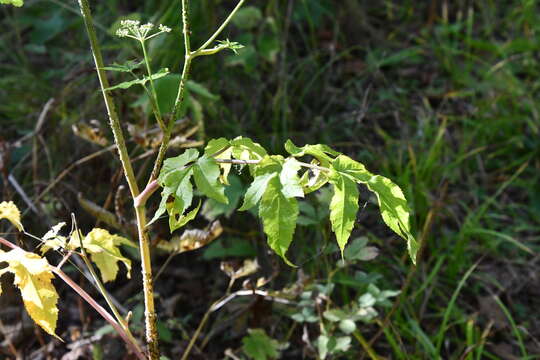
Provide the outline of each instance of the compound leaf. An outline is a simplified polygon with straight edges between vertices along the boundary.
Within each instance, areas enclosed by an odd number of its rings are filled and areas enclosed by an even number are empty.
[[[10,221],[19,231],[23,231],[24,229],[20,220],[21,215],[19,210],[15,204],[11,201],[8,202],[4,201],[0,203],[0,219],[6,219]]]
[[[56,325],[58,317],[58,309],[57,307],[58,295],[51,281],[54,277],[49,264],[46,259],[39,256],[39,255],[18,248],[5,252],[0,252],[0,262],[7,262],[9,266],[1,271],[0,275],[9,272],[14,273],[14,284],[20,289],[25,307],[32,319],[44,330],[51,335],[60,339],[55,333]]]

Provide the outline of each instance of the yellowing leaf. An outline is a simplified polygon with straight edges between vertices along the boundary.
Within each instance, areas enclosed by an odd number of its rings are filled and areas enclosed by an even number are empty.
[[[123,244],[132,245],[130,241],[117,235],[110,234],[106,229],[95,228],[87,234],[82,241],[84,248],[90,255],[91,259],[96,265],[100,271],[103,282],[106,282],[115,280],[119,270],[118,261],[123,262],[127,270],[127,276],[130,277],[131,265],[131,261],[122,255],[120,251],[119,245]],[[78,236],[71,236],[70,245],[80,246]]]
[[[51,249],[57,250],[61,248],[63,249],[67,247],[67,238],[58,234],[59,232],[66,224],[65,222],[61,222],[51,228],[42,238],[42,243],[40,251],[43,255]]]
[[[6,219],[10,221],[13,225],[17,227],[19,231],[23,231],[24,229],[20,220],[20,212],[16,206],[12,201],[6,202],[4,201],[0,203],[0,219]]]
[[[26,309],[33,320],[48,333],[60,339],[55,333],[56,326],[58,315],[57,303],[58,299],[58,295],[51,281],[54,277],[47,260],[34,253],[27,252],[18,248],[9,251],[0,253],[0,262],[7,262],[9,267],[0,272],[0,276],[7,271],[14,273],[14,284],[20,289],[23,300]]]

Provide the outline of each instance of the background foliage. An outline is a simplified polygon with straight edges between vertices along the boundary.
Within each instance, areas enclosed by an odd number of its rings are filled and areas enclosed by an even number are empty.
[[[416,269],[408,262],[403,241],[382,225],[375,198],[361,191],[361,211],[352,236],[360,238],[345,267],[339,267],[340,253],[333,248],[327,210],[331,192],[309,196],[300,205],[299,229],[288,256],[302,269],[289,269],[268,253],[261,228],[248,213],[229,217],[232,207],[205,202],[197,228],[220,216],[225,232],[207,248],[173,258],[156,284],[164,353],[174,358],[184,346],[208,306],[223,293],[230,279],[218,271],[220,261],[257,257],[261,266],[259,275],[271,278],[270,288],[277,290],[301,286],[294,309],[261,299],[239,299],[213,316],[205,332],[207,358],[221,358],[228,347],[239,356],[255,358],[300,358],[302,354],[353,359],[378,356],[401,359],[432,359],[535,358],[539,352],[540,322],[538,315],[538,260],[540,216],[539,58],[540,11],[535,1],[389,1],[274,0],[250,2],[227,30],[227,37],[246,46],[236,57],[230,54],[204,58],[194,66],[185,121],[177,128],[171,156],[213,137],[250,136],[273,153],[286,154],[282,144],[290,137],[297,144],[326,143],[398,183],[413,207],[412,229],[424,245]],[[76,3],[51,0],[26,2],[24,8],[1,7],[0,64],[0,140],[1,200],[14,200],[22,211],[25,227],[40,235],[74,211],[83,230],[102,224],[133,237],[131,205],[122,203],[122,178],[106,124],[105,113]],[[93,3],[100,38],[109,64],[136,58],[137,46],[113,36],[121,18],[167,24],[173,31],[149,44],[154,69],[168,67],[173,74],[180,73],[182,55],[178,2],[116,1]],[[132,88],[115,96],[141,176],[146,178],[148,154],[156,150],[148,100]],[[199,0],[192,3],[194,42],[203,41],[235,3],[222,0]],[[32,333],[20,310],[2,315],[5,339],[29,356],[50,341],[13,335]],[[71,306],[77,302],[67,294],[59,305],[68,315],[59,326],[59,334],[72,329],[91,335],[101,326],[95,315]],[[133,311],[133,325],[141,321],[139,289],[122,280],[113,284],[110,291]],[[155,81],[162,110],[170,109],[179,77],[169,76]],[[246,175],[240,171],[226,195],[237,206]],[[170,238],[165,220],[155,225],[156,241]],[[98,342],[93,351],[114,353],[114,340]],[[358,310],[372,308],[379,315],[355,319]],[[60,355],[68,351],[63,343],[46,350]],[[402,290],[388,299],[376,295],[389,290]],[[259,343],[270,344],[260,356],[253,349]],[[154,264],[162,264],[169,255],[157,252]],[[114,72],[112,84],[131,79]],[[49,98],[55,98],[48,111],[42,111]],[[3,296],[0,300],[11,305],[15,298]],[[26,248],[39,245],[24,237]],[[385,299],[396,306],[384,307]]]

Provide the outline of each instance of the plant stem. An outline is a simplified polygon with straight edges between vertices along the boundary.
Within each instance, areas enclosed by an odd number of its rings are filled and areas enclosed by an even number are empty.
[[[240,0],[236,6],[231,12],[221,25],[207,41],[198,49],[192,55],[196,56],[200,55],[200,53],[213,43],[215,40],[228,24],[246,0]]]
[[[143,284],[143,288],[145,307],[145,319],[146,339],[149,355],[150,360],[157,360],[160,358],[157,327],[157,318],[155,310],[153,293],[153,282],[151,264],[150,242],[147,235],[146,228],[146,216],[145,205],[135,207],[137,222],[137,227],[139,238],[139,243],[141,258]]]
[[[104,90],[109,87],[108,81],[103,69],[104,65],[99,45],[97,39],[89,6],[88,0],[79,0],[79,4],[89,38],[98,76],[108,113],[111,127],[118,150],[124,173],[128,183],[132,198],[135,200],[139,194],[139,190],[131,163],[128,154],[119,119],[114,107],[114,104],[108,92]],[[149,357],[152,360],[159,360],[159,356],[158,335],[156,323],[156,316],[154,304],[149,240],[145,231],[146,222],[145,205],[135,207],[137,223],[137,227],[139,235],[139,244],[142,267],[143,286],[145,307],[146,342],[148,347]]]
[[[151,72],[149,57],[148,57],[144,40],[140,40],[141,47],[143,52],[144,59],[150,84],[150,97],[151,105],[153,109],[154,115],[158,124],[163,131],[167,131],[165,125],[163,122],[157,100],[157,94],[152,77],[152,70]]]
[[[96,71],[98,76],[108,115],[111,129],[113,133],[115,143],[117,146],[124,173],[133,199],[139,194],[139,191],[133,169],[129,157],[119,119],[115,109],[114,103],[109,93],[103,89],[110,87],[104,69],[103,71],[104,64],[103,59],[95,31],[93,21],[89,7],[88,0],[79,0],[79,5],[84,21],[96,67]]]
[[[173,126],[176,121],[180,116],[180,114],[184,100],[186,84],[191,68],[191,62],[193,58],[191,54],[190,39],[189,7],[188,0],[182,0],[182,13],[183,31],[185,54],[185,59],[183,69],[179,86],[173,109],[173,114],[169,121],[167,128],[163,135],[163,139],[159,149],[157,157],[150,177],[149,184],[157,178],[168,147]]]

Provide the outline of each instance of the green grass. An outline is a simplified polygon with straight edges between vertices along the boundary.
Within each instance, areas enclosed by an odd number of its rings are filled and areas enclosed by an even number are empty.
[[[536,2],[515,0],[504,4],[488,0],[472,6],[466,1],[447,2],[386,1],[375,4],[353,1],[299,0],[289,10],[285,1],[254,2],[264,17],[259,26],[246,31],[233,26],[225,34],[233,41],[244,41],[256,51],[236,59],[229,55],[201,61],[194,67],[194,79],[221,97],[203,110],[206,137],[249,135],[272,151],[283,152],[282,144],[289,137],[297,143],[328,143],[399,183],[414,209],[413,227],[425,243],[417,270],[405,259],[405,244],[382,227],[369,197],[355,230],[381,249],[381,255],[358,269],[383,275],[380,282],[395,290],[407,285],[383,332],[372,345],[378,355],[400,359],[465,359],[502,358],[493,346],[499,343],[509,344],[519,358],[537,358],[533,339],[540,336],[531,319],[540,305],[528,287],[520,288],[517,280],[503,282],[509,269],[521,274],[538,271],[538,265],[529,263],[540,249],[540,192],[538,171],[540,154],[540,77],[539,52],[540,12]],[[4,32],[0,37],[0,116],[3,140],[13,142],[33,129],[41,107],[52,96],[58,101],[43,130],[45,152],[39,152],[36,171],[31,167],[31,147],[14,148],[8,167],[31,197],[36,197],[43,186],[74,161],[100,148],[73,136],[70,125],[84,120],[105,119],[80,19],[69,6],[53,2],[29,2],[23,9],[2,8]],[[119,164],[108,154],[103,162],[93,162],[72,172],[42,202],[50,219],[61,218],[77,207],[77,191],[104,202],[114,194],[106,187]],[[109,62],[133,59],[136,50],[105,31],[121,16],[132,15],[171,26],[178,20],[177,3],[111,1],[95,6],[96,19],[103,28],[99,33]],[[315,278],[326,279],[337,258],[322,251],[330,239],[326,223],[300,231],[292,256],[306,262],[304,270]],[[195,43],[206,35],[233,3],[208,0],[193,2]],[[155,67],[166,66],[178,73],[182,52],[179,29],[149,48]],[[488,290],[498,295],[497,302],[511,325],[507,330],[489,329],[490,314],[479,313],[479,299]],[[138,96],[129,91],[116,99],[126,122],[142,125],[150,119],[140,107],[132,107]],[[261,256],[266,253],[251,219],[233,218],[225,225],[255,244]],[[358,292],[358,288],[343,286],[333,301],[341,304]],[[294,282],[298,273],[282,266],[279,286]],[[361,328],[362,336],[370,341],[381,327],[376,323]],[[264,52],[275,40],[281,47],[274,58]],[[3,183],[3,197],[21,198],[12,189]],[[366,356],[356,344],[349,358]],[[36,234],[47,230],[42,221],[35,221]],[[133,154],[145,151],[130,138]],[[80,212],[81,224],[91,224],[95,221]],[[194,264],[203,260],[183,258],[179,265]],[[205,306],[190,304],[197,314]],[[196,322],[187,323],[188,330],[196,327]],[[47,30],[50,38],[37,36]],[[301,342],[293,342],[292,347],[302,347]],[[211,272],[219,272],[211,262]],[[292,340],[302,336],[295,332]]]

